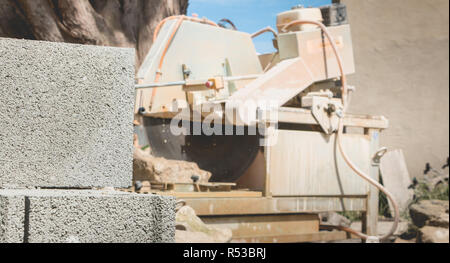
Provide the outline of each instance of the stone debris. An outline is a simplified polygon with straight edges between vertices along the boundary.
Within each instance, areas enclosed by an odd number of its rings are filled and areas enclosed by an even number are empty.
[[[321,225],[341,226],[346,227],[350,227],[352,224],[352,222],[347,218],[335,212],[325,212],[327,213],[323,213],[319,214]]]
[[[418,228],[417,235],[417,243],[449,243],[449,202],[440,200],[423,200],[418,203],[411,206],[410,211],[411,218],[414,225]]]
[[[418,243],[449,243],[449,229],[439,227],[425,226],[419,230],[419,234],[417,240]]]
[[[411,206],[410,211],[410,215],[414,224],[415,225],[420,228],[426,226],[449,228],[449,201],[433,200],[425,200]]]
[[[416,243],[415,240],[406,240],[401,238],[397,238],[394,242],[394,243],[399,244],[407,244]]]
[[[230,229],[211,226],[206,224],[197,216],[195,212],[191,207],[187,206],[183,206],[176,214],[176,219],[177,229],[175,235],[176,243],[229,243],[232,238],[232,232]]]
[[[135,181],[146,181],[162,183],[193,183],[193,177],[198,178],[198,183],[208,183],[211,177],[211,173],[200,169],[196,163],[181,161],[168,160],[163,158],[157,158],[142,150],[135,148],[133,158],[133,166],[134,170],[133,179]]]

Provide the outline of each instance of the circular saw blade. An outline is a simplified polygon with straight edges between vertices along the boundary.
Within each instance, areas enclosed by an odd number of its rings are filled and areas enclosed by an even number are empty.
[[[211,182],[234,182],[243,175],[254,161],[259,151],[260,136],[258,132],[254,135],[248,135],[248,129],[246,126],[244,135],[222,136],[216,135],[208,136],[203,134],[201,135],[183,135],[177,136],[173,135],[170,128],[171,120],[155,118],[145,117],[143,123],[152,153],[156,157],[160,157],[172,160],[179,160],[197,163],[200,168],[212,173]],[[184,123],[184,127],[190,127],[191,133],[195,124],[188,121]],[[225,134],[225,125],[221,125],[222,134]],[[232,128],[236,131],[236,127]]]

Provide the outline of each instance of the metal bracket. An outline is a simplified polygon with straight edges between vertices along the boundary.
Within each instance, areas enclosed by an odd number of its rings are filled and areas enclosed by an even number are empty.
[[[188,78],[191,76],[192,72],[185,63],[184,65],[183,63],[182,68],[183,76],[184,80],[190,79]]]
[[[381,158],[387,153],[388,149],[387,147],[382,147],[376,152],[372,159],[372,165],[375,166],[379,166],[381,161]]]
[[[341,104],[334,101],[330,98],[325,96],[307,96],[302,98],[302,107],[311,107],[312,114],[322,129],[327,135],[331,135],[333,133],[337,131],[339,122],[339,116],[336,114],[341,110],[342,106]]]

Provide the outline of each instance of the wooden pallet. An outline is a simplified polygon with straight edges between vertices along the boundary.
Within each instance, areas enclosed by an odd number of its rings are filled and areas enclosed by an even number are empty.
[[[132,193],[147,194],[169,195],[179,198],[239,198],[258,197],[262,197],[262,192],[250,191],[246,189],[234,190],[232,189],[237,185],[234,183],[201,183],[197,184],[191,183],[166,183],[145,181],[141,183],[144,185],[138,192],[134,186],[128,189],[121,189],[121,191]]]
[[[186,192],[229,192],[237,185],[234,183],[200,183],[196,184],[192,183],[168,183],[154,182],[150,182],[150,186],[151,190],[165,191]]]
[[[185,198],[202,200],[203,199],[210,199],[210,198],[214,199],[227,198],[227,199],[232,198],[258,198],[262,197],[262,192],[250,191],[241,191],[235,190],[237,191],[221,192],[166,192],[168,191],[162,192],[153,192],[153,194],[156,194],[164,196],[171,196],[181,199],[179,198],[185,199]]]

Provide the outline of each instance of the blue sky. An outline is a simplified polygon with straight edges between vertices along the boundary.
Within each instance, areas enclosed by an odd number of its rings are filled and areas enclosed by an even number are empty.
[[[216,22],[223,18],[227,18],[234,22],[238,30],[250,33],[253,33],[266,26],[271,26],[276,30],[276,15],[281,12],[289,10],[294,6],[300,4],[307,6],[319,6],[331,3],[331,0],[189,0],[188,16],[195,13],[202,17],[206,17]],[[259,53],[268,53],[273,51],[271,34],[265,34],[255,39],[254,43]]]

